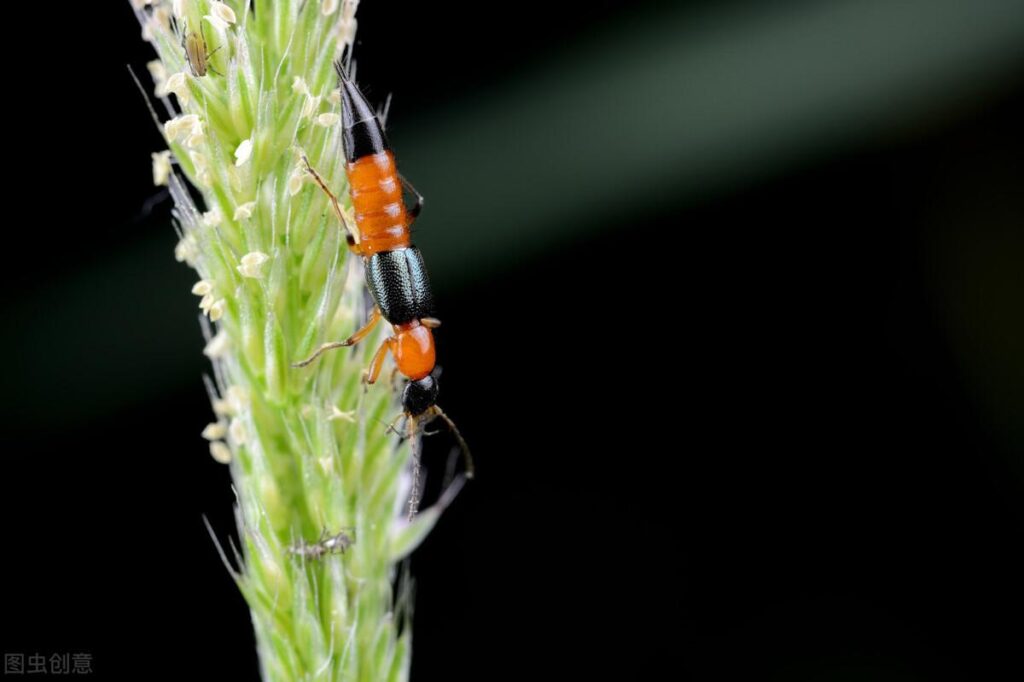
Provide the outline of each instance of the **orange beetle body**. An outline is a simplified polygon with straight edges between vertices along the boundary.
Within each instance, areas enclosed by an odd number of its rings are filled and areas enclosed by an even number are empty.
[[[403,412],[409,419],[409,436],[414,435],[419,425],[437,417],[446,422],[458,441],[466,459],[466,477],[473,477],[473,466],[469,450],[454,424],[437,405],[436,353],[432,329],[441,324],[433,315],[433,298],[422,255],[410,240],[410,226],[419,214],[423,199],[400,175],[379,118],[357,86],[350,79],[340,61],[337,66],[341,86],[342,128],[347,174],[355,224],[350,226],[349,245],[363,260],[367,287],[377,303],[368,322],[345,341],[324,344],[309,358],[295,365],[306,366],[326,350],[354,345],[366,337],[382,317],[392,325],[393,333],[378,349],[366,374],[367,384],[376,382],[388,355],[393,356],[398,371],[407,378],[402,396]],[[335,196],[307,162],[307,169],[329,197],[340,220],[348,224]],[[407,209],[402,190],[407,189],[417,196],[417,204]],[[419,497],[414,475],[414,490],[410,497],[410,518],[415,512]]]

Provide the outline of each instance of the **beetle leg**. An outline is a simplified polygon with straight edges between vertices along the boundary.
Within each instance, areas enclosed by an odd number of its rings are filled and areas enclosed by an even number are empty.
[[[375,383],[380,374],[385,360],[389,352],[394,352],[397,340],[393,337],[389,337],[379,347],[372,360],[369,368],[364,374],[364,381],[367,385]]]
[[[359,238],[358,231],[355,225],[351,224],[342,211],[338,200],[336,196],[329,188],[323,179],[312,166],[307,157],[303,154],[302,159],[306,169],[328,197],[339,221],[346,231],[346,237],[349,248],[360,255],[359,244]]]
[[[408,214],[411,219],[414,220],[418,217],[421,212],[424,202],[424,198],[408,180],[400,173],[398,175],[403,187],[411,192],[416,198],[416,200],[412,207],[408,208]]]
[[[326,343],[320,346],[313,355],[306,359],[292,364],[292,367],[304,367],[310,364],[326,351],[344,347],[352,346],[364,339],[374,328],[381,318],[380,308],[374,307],[369,319],[365,325],[344,341]]]

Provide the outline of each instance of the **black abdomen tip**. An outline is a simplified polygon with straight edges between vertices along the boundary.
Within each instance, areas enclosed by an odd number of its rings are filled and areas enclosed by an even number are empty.
[[[390,149],[384,131],[374,110],[356,84],[349,79],[342,68],[337,69],[341,80],[340,88],[342,109],[343,138],[347,161],[352,162],[362,157],[380,153]]]

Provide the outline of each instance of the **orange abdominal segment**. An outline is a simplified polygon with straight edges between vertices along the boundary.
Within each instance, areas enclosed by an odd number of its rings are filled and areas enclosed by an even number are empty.
[[[393,155],[390,150],[360,158],[346,165],[356,223],[360,237],[359,253],[366,258],[378,252],[389,251],[409,246],[409,224],[402,193],[402,184],[399,179]]]
[[[395,326],[395,342],[391,348],[399,371],[410,380],[415,381],[428,376],[435,367],[435,349],[432,331],[418,322],[414,322],[407,325]]]

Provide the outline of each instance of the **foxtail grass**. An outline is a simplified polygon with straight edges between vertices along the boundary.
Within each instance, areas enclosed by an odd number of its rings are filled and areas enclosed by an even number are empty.
[[[359,259],[349,255],[342,227],[303,167],[304,154],[339,196],[347,196],[340,138],[339,96],[332,64],[354,41],[356,1],[350,0],[131,0],[143,32],[159,58],[149,63],[155,116],[168,146],[152,155],[154,183],[167,186],[174,200],[179,239],[174,256],[198,273],[192,292],[198,299],[212,372],[207,381],[214,416],[203,432],[211,457],[229,467],[237,498],[236,513],[240,547],[223,557],[250,609],[264,680],[406,680],[411,654],[410,596],[397,584],[402,560],[422,541],[458,488],[453,487],[410,522],[403,512],[411,487],[412,450],[385,426],[400,412],[397,394],[386,380],[367,389],[361,376],[382,336],[380,329],[355,348],[329,353],[307,369],[290,366],[325,342],[347,338],[370,311]]]

